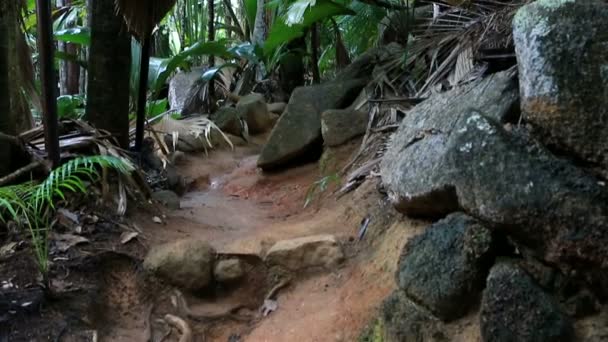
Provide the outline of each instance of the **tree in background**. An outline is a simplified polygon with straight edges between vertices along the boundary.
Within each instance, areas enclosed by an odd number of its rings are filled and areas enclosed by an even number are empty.
[[[91,45],[88,66],[88,79],[86,113],[86,119],[99,129],[104,129],[115,135],[123,149],[129,147],[129,90],[131,59],[131,39],[121,18],[116,15],[114,1],[102,0],[92,0],[90,10],[91,18]]]

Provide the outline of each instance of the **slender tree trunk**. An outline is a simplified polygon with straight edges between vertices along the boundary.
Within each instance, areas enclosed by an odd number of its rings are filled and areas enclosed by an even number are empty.
[[[80,91],[79,85],[80,81],[80,67],[77,63],[70,61],[62,61],[60,71],[60,95],[69,95],[78,94]],[[58,45],[58,50],[72,56],[79,56],[79,50],[78,45],[59,42]],[[63,7],[72,5],[72,0],[57,0],[57,7]],[[75,23],[66,23],[68,27],[73,27]]]
[[[90,11],[91,15],[91,43],[89,59],[86,117],[97,128],[106,130],[115,135],[122,147],[129,148],[129,90],[131,59],[131,40],[121,18],[116,16],[113,1],[103,0],[92,0]]]
[[[70,95],[77,94],[80,92],[80,64],[73,62],[68,62],[67,65],[66,93]],[[68,43],[66,46],[66,52],[71,55],[75,56],[79,56],[80,50],[78,46],[74,44]]]
[[[252,38],[252,43],[256,44],[261,45],[263,44],[266,38],[266,24],[265,19],[266,15],[265,8],[265,2],[266,1],[262,0],[257,1],[256,16]]]
[[[215,41],[215,27],[214,23],[215,15],[214,0],[208,0],[207,4],[208,16],[208,42]],[[208,88],[209,92],[208,101],[209,101],[208,106],[209,111],[212,112],[215,110],[215,83],[213,78],[209,81]],[[215,65],[215,59],[214,55],[209,55],[209,68],[213,68]]]
[[[319,37],[318,24],[316,23],[311,26],[311,66],[313,78],[313,83],[317,84],[320,83],[319,60],[319,54],[320,42]]]
[[[343,41],[340,29],[336,22],[332,17],[332,25],[334,29],[336,36],[336,65],[338,70],[342,69],[350,64],[351,62],[348,52]]]
[[[9,52],[8,37],[5,33],[9,30],[7,2],[2,2],[0,5],[0,32],[3,32],[0,35],[0,94],[10,94],[9,67],[9,60],[8,56]],[[11,109],[9,96],[0,96],[0,132],[9,134],[14,130],[10,110]],[[0,144],[0,160],[11,160],[11,145],[5,142]],[[10,172],[10,164],[5,162],[0,164],[0,176],[4,176]]]

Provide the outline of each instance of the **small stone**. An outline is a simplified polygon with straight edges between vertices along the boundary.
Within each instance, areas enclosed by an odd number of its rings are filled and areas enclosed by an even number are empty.
[[[241,117],[246,120],[248,127],[249,134],[258,134],[270,130],[272,127],[272,121],[264,97],[260,94],[252,93],[241,98],[237,104],[236,108],[240,116]]]
[[[217,282],[224,283],[228,283],[235,282],[241,279],[246,275],[243,269],[242,262],[238,259],[227,259],[225,260],[219,260],[216,264],[214,270],[214,277]]]
[[[316,267],[329,268],[335,267],[344,260],[344,255],[341,247],[335,237],[331,235],[318,235],[288,240],[280,241],[271,247],[265,258],[266,263],[273,266],[278,265],[293,271]]]
[[[154,223],[158,224],[162,224],[163,222],[161,218],[157,216],[154,216],[152,220],[153,220]]]
[[[163,190],[152,193],[152,199],[164,205],[169,209],[174,210],[180,209],[180,200],[176,193],[172,191],[168,190]]]
[[[165,279],[172,284],[190,290],[196,290],[204,288],[208,286],[212,283],[212,275],[216,252],[206,241],[193,239],[184,239],[158,246],[151,249],[148,253],[144,260],[143,266],[145,270],[149,272]]]

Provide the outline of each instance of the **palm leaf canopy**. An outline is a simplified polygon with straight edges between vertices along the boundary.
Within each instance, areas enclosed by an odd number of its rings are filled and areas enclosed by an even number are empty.
[[[115,0],[115,4],[118,15],[123,17],[126,24],[129,30],[138,40],[142,41],[144,37],[150,34],[156,25],[158,25],[160,22],[176,3],[176,0]]]

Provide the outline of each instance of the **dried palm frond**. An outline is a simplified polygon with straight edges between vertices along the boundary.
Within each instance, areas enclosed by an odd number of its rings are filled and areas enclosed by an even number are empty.
[[[154,129],[156,130],[172,136],[174,150],[180,137],[190,136],[196,139],[200,139],[203,143],[203,147],[206,152],[222,141],[226,142],[233,150],[234,146],[232,142],[221,130],[217,125],[207,118],[203,116],[190,118],[182,120],[176,120],[166,115],[160,122],[154,125]]]
[[[140,41],[151,33],[154,28],[174,6],[177,0],[115,0],[115,5],[117,13],[124,18],[124,20],[130,32],[136,36]]]
[[[450,1],[431,1],[433,11],[417,11],[409,27],[410,37],[407,46],[401,55],[395,55],[392,61],[383,67],[392,83],[397,85],[405,95],[412,97],[426,97],[431,92],[455,86],[461,83],[471,81],[482,75],[486,71],[485,55],[488,50],[499,51],[501,55],[508,56],[513,49],[511,33],[511,20],[516,10],[524,4],[527,0],[471,0],[458,2]]]

